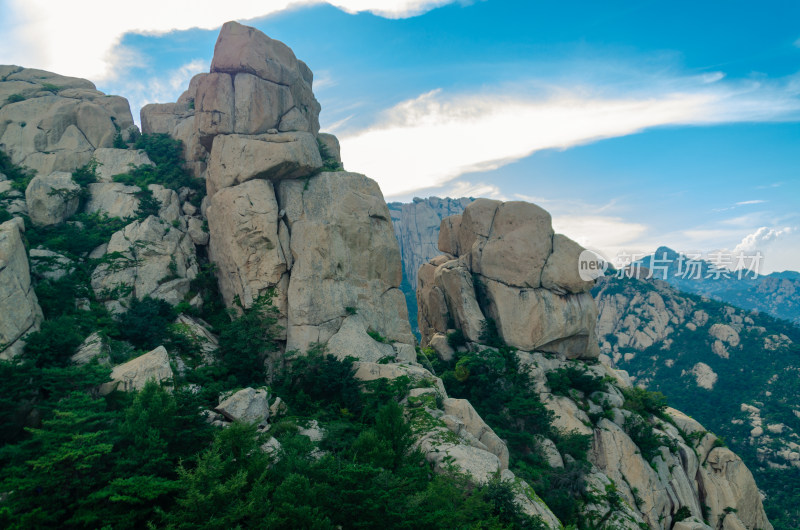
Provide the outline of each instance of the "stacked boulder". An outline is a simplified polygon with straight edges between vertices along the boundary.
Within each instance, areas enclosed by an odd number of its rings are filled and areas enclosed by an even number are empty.
[[[423,345],[441,343],[444,336],[453,329],[461,330],[467,341],[478,342],[488,319],[493,320],[502,341],[516,348],[566,354],[570,358],[591,358],[599,355],[594,330],[597,309],[590,293],[594,282],[581,280],[578,271],[579,257],[583,249],[567,237],[553,232],[550,214],[535,205],[523,202],[503,202],[479,198],[467,206],[463,214],[442,219],[438,247],[444,254],[423,265],[418,276],[419,322]]]
[[[255,29],[230,21],[221,28],[209,74],[196,75],[177,103],[145,106],[142,110],[143,132],[165,132],[183,140],[189,165],[206,180],[208,195],[204,208],[210,234],[209,257],[216,267],[221,292],[227,306],[249,308],[262,295],[273,291],[287,350],[306,351],[313,343],[329,343],[331,354],[360,356],[373,362],[375,350],[385,350],[389,357],[412,358],[414,342],[400,289],[401,263],[389,212],[377,183],[362,175],[348,172],[321,172],[323,161],[320,147],[340,164],[336,137],[318,134],[320,108],[312,92],[312,71],[285,45]],[[375,341],[368,333],[386,340]]]
[[[255,29],[228,21],[222,28],[216,44],[210,73],[196,75],[176,103],[146,105],[141,111],[142,132],[166,133],[183,141],[186,159],[199,178],[205,175],[207,164],[216,164],[218,168],[236,161],[237,167],[244,163],[262,163],[262,154],[276,163],[272,170],[289,177],[294,170],[284,167],[295,154],[294,162],[315,161],[311,151],[318,153],[315,138],[319,131],[320,106],[312,92],[313,74],[306,64],[297,59],[289,47]],[[220,141],[214,151],[215,138],[220,135],[243,135],[243,137]],[[217,172],[217,178],[230,179],[236,176]]]

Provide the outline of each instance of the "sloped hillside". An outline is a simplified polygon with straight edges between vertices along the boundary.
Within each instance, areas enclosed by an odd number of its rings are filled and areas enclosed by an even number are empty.
[[[599,309],[597,331],[602,351],[616,367],[627,371],[636,384],[666,394],[674,406],[685,411],[719,435],[739,454],[753,471],[760,488],[766,493],[765,506],[776,528],[796,528],[799,523],[796,492],[800,482],[800,392],[797,375],[800,368],[800,331],[789,323],[772,317],[679,291],[663,281],[623,277],[604,277],[593,290]]]
[[[648,268],[659,267],[659,273],[656,277],[666,281],[682,291],[700,295],[746,309],[765,313],[800,325],[800,272],[791,271],[775,272],[766,275],[725,271],[718,272],[715,264],[695,257],[683,255],[667,247],[659,247],[654,254],[639,261],[641,265]],[[729,266],[736,266],[741,258],[744,267],[752,267],[759,273],[760,258],[756,255],[728,255],[722,254],[717,257],[722,261],[727,261]]]

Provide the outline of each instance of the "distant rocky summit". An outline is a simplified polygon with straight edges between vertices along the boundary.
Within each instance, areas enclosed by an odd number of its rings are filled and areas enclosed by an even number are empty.
[[[739,453],[754,473],[760,487],[768,495],[765,503],[771,513],[790,512],[792,485],[800,484],[800,412],[796,374],[800,366],[797,355],[800,350],[800,330],[788,323],[755,311],[749,311],[710,299],[682,292],[662,280],[626,276],[601,278],[593,291],[599,307],[597,330],[602,355],[614,366],[628,371],[636,383],[665,393],[676,407],[686,410],[725,439],[728,445]]]
[[[752,272],[730,271],[718,268],[711,261],[688,257],[669,248],[661,246],[653,254],[642,259],[638,263],[651,270],[657,269],[654,278],[663,280],[684,292],[701,295],[746,309],[759,311],[800,325],[800,272],[793,271],[775,272],[763,275],[759,269],[760,259],[755,255],[742,260],[745,267],[751,266],[756,270]],[[734,255],[720,257],[730,260],[729,265],[735,266],[739,259]]]

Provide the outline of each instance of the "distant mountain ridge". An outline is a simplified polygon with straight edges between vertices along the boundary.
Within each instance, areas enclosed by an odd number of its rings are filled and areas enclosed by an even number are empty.
[[[800,325],[800,272],[792,271],[775,272],[767,275],[756,275],[734,271],[717,271],[714,264],[707,260],[694,259],[696,270],[686,270],[689,257],[662,245],[653,254],[633,263],[653,270],[653,277],[667,282],[680,290],[725,302],[750,310],[756,310]]]

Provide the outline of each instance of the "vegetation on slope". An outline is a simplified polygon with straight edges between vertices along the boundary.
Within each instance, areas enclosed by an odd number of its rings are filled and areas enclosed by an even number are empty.
[[[398,402],[406,394],[411,381],[403,377],[392,384],[383,380],[364,385],[354,379],[352,359],[338,360],[318,348],[303,356],[289,356],[274,366],[270,392],[281,397],[289,409],[264,433],[253,425],[236,423],[227,428],[213,428],[200,412],[216,406],[219,394],[249,385],[260,386],[267,384],[266,355],[275,349],[276,317],[268,296],[237,316],[228,312],[221,303],[212,267],[201,254],[201,270],[187,299],[199,294],[204,302],[200,310],[183,303],[176,307],[154,299],[132,300],[123,314],[114,316],[96,299],[88,280],[97,263],[86,255],[132,219],[122,220],[83,215],[55,228],[37,228],[27,223],[26,244],[60,252],[72,260],[75,269],[59,280],[40,280],[34,285],[46,318],[40,331],[29,335],[25,353],[12,361],[0,361],[0,526],[7,528],[137,528],[149,526],[172,528],[538,528],[538,521],[520,512],[510,486],[497,480],[479,488],[457,472],[434,476],[420,453],[411,450],[411,429]],[[190,369],[176,371],[171,390],[150,382],[139,392],[98,395],[97,387],[109,379],[110,368],[95,361],[79,367],[69,362],[74,350],[93,331],[101,334],[109,346],[111,361],[118,364],[162,344]],[[142,136],[136,144],[147,149],[157,167],[137,170],[117,179],[141,186],[156,183],[173,187],[187,183],[180,174],[179,145],[163,138]],[[204,362],[196,343],[173,323],[179,311],[206,319],[219,337],[219,350],[213,362]],[[327,434],[317,446],[298,431],[314,420]],[[283,448],[276,455],[260,449],[273,436]],[[164,159],[147,147],[166,152]]]
[[[744,311],[727,304],[672,289],[659,282],[645,281],[633,278],[607,278],[596,290],[595,295],[604,298],[622,294],[629,300],[638,293],[645,300],[648,293],[657,293],[670,305],[670,299],[691,307],[693,311],[704,311],[709,319],[694,329],[683,324],[676,325],[665,341],[661,340],[642,350],[616,345],[614,334],[599,339],[614,342],[619,354],[618,365],[652,390],[660,391],[669,396],[672,405],[693,417],[724,440],[743,460],[754,475],[759,488],[767,494],[764,503],[765,511],[776,529],[785,530],[800,528],[800,468],[788,465],[778,459],[770,463],[772,453],[786,450],[788,443],[800,443],[796,433],[800,433],[800,388],[797,377],[800,366],[800,329],[790,323],[761,313]],[[749,317],[753,323],[744,325],[739,333],[740,345],[730,350],[728,359],[713,353],[709,329],[716,324],[730,324],[731,314]],[[691,369],[699,362],[707,364],[719,378],[711,389],[700,388],[695,381]],[[764,426],[764,434],[756,439],[750,436],[753,426],[749,413],[742,409],[743,404],[756,407]],[[785,335],[792,343],[767,350],[764,345],[765,337]],[[784,433],[769,433],[765,426],[781,424],[785,427]],[[628,310],[635,314],[640,308],[631,305]]]

